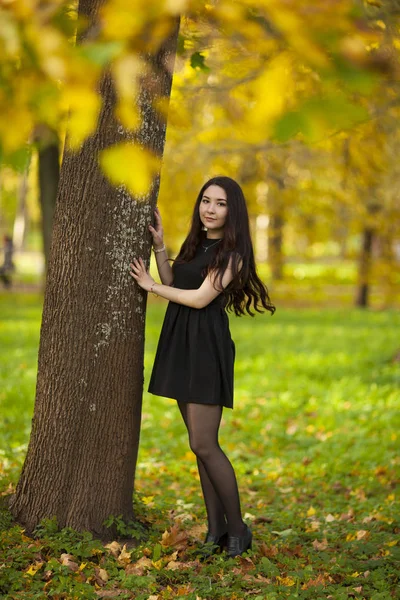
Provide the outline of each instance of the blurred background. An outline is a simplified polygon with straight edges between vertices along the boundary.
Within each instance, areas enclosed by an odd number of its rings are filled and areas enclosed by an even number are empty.
[[[164,221],[166,242],[171,256],[176,255],[189,227],[192,208],[201,185],[210,177],[221,173],[239,180],[247,198],[257,262],[261,276],[270,283],[276,301],[304,305],[354,305],[381,309],[400,305],[400,171],[397,159],[400,148],[399,111],[399,9],[397,0],[343,1],[318,5],[288,1],[283,3],[221,2],[169,2],[176,13],[184,3],[175,67],[158,204]],[[50,246],[52,214],[55,202],[68,113],[64,106],[69,100],[70,126],[82,137],[88,133],[94,80],[73,65],[80,57],[70,55],[65,44],[74,34],[60,24],[60,12],[47,19],[38,11],[28,28],[29,15],[20,9],[25,3],[11,3],[0,28],[0,40],[6,53],[2,57],[3,104],[0,179],[0,234],[12,237],[14,252],[13,289],[23,291],[43,288],[46,259]],[[104,29],[84,59],[94,65],[114,59],[116,81],[121,88],[132,73],[132,31],[114,27],[124,18],[110,1],[114,22],[107,25],[110,12],[103,14]],[[12,107],[6,97],[7,87],[15,86]],[[64,3],[74,17],[77,3]],[[139,1],[144,21],[151,14]],[[18,83],[12,79],[13,68],[18,70]],[[25,57],[33,48],[35,60]],[[115,51],[115,41],[126,43]],[[33,133],[27,134],[30,124],[34,124]]]

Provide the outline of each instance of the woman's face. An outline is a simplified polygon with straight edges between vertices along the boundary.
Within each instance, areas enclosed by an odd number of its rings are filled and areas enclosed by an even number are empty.
[[[199,212],[200,220],[207,229],[207,238],[218,238],[222,237],[228,211],[227,200],[227,196],[224,189],[216,185],[210,185],[203,193],[201,200],[200,199]]]

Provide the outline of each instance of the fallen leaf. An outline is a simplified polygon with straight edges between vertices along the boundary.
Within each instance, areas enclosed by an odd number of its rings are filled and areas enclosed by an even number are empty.
[[[332,514],[328,514],[325,518],[326,522],[331,522],[336,520],[334,516]]]
[[[360,530],[356,532],[356,536],[357,540],[366,539],[370,537],[370,532],[366,530]]]
[[[265,542],[262,542],[259,547],[259,551],[261,555],[270,558],[276,556],[278,553],[278,548],[275,546],[270,546],[270,547],[265,544]]]
[[[94,572],[95,570],[95,579],[97,584],[102,586],[106,584],[109,578],[108,574],[106,570],[101,568],[95,567]]]
[[[28,569],[25,572],[29,575],[35,575],[39,569],[43,566],[44,562],[37,562],[34,564],[30,565]]]
[[[316,520],[312,520],[306,530],[306,532],[318,531],[320,527],[320,521]]]
[[[202,524],[201,525],[197,524],[187,530],[188,535],[197,539],[203,539],[206,533],[207,528],[206,525]]]
[[[177,561],[169,561],[165,568],[169,570],[175,570],[182,569],[182,563],[181,563]],[[183,568],[185,568],[184,566]]]
[[[308,581],[304,583],[301,587],[302,590],[305,590],[311,587],[322,585],[326,585],[327,581],[333,582],[333,580],[328,574],[324,574],[320,573],[316,578],[308,580]]]
[[[238,559],[242,570],[244,569],[245,571],[254,568],[254,564],[250,557],[244,557],[239,555]]]
[[[261,516],[254,519],[254,524],[265,523],[269,523],[273,522],[273,519],[271,517]]]
[[[286,576],[288,577],[284,577],[276,576],[276,579],[279,584],[287,586],[291,586],[295,585],[296,582],[295,581],[292,577]]]
[[[189,584],[179,586],[175,593],[177,597],[181,596],[185,596],[185,597],[192,592],[193,592],[193,587]]]
[[[117,558],[118,562],[125,565],[130,563],[131,561],[131,552],[128,552],[126,548],[126,544],[125,543],[121,551],[121,552]]]
[[[60,558],[61,560],[61,564],[68,567],[71,571],[75,571],[79,570],[79,565],[72,559],[75,558],[71,555],[66,553],[62,553]]]
[[[317,539],[312,542],[312,546],[317,550],[325,550],[328,546],[327,540],[325,537],[320,543]]]
[[[354,510],[351,508],[350,508],[347,513],[342,513],[339,518],[340,521],[350,521],[354,519]]]
[[[176,523],[171,527],[170,531],[166,530],[162,535],[162,539],[161,543],[164,547],[175,546],[184,547],[186,544],[183,543],[188,541],[188,534],[184,531],[180,531],[180,524]]]
[[[173,553],[167,556],[164,556],[164,560],[167,561],[176,561],[176,560],[178,556],[178,551],[174,551]]]
[[[257,574],[256,579],[257,580],[264,582],[268,584],[270,584],[272,580],[261,575],[262,574]]]
[[[121,551],[121,545],[116,541],[114,541],[110,543],[104,546],[104,547],[108,549],[114,557],[118,557]]]
[[[294,530],[290,528],[282,531],[271,531],[271,533],[275,534],[281,537],[286,537],[290,535],[293,531]]]
[[[131,563],[126,566],[125,571],[126,575],[138,575],[142,576],[151,568],[152,562],[150,558],[146,557],[142,557],[135,563]]]

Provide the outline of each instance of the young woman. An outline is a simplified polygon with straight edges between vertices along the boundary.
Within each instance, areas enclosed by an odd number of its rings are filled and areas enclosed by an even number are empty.
[[[147,271],[141,257],[131,263],[131,275],[142,288],[170,301],[165,316],[149,385],[149,393],[176,399],[188,432],[190,446],[196,457],[209,525],[204,550],[212,546],[213,551],[225,548],[229,556],[240,555],[252,546],[252,532],[242,519],[238,488],[235,473],[229,460],[219,445],[218,434],[223,407],[233,408],[233,388],[235,345],[231,338],[226,310],[233,310],[238,317],[246,312],[254,317],[251,307],[260,313],[265,309],[273,313],[275,309],[270,300],[267,288],[257,276],[245,199],[240,185],[229,177],[220,176],[211,179],[202,187],[195,203],[190,230],[171,268],[164,245],[162,223],[159,211],[155,211],[155,228],[149,225],[161,283],[156,283]]]

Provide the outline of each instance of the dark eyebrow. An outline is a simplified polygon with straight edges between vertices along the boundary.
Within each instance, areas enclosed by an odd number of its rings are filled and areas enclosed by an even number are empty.
[[[224,198],[219,198],[216,200],[221,201],[227,202],[228,201]],[[209,199],[211,198],[203,194],[203,198]]]

